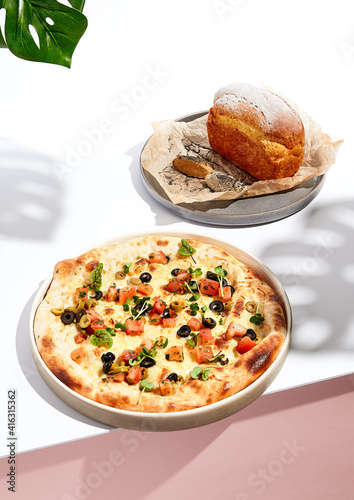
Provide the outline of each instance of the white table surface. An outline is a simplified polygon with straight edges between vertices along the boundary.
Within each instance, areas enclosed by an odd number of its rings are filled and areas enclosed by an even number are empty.
[[[287,5],[279,0],[182,0],[178,2],[136,0],[131,2],[101,0],[98,6],[88,1],[85,10],[90,24],[74,55],[71,69],[23,61],[4,50],[0,51],[1,85],[0,141],[0,241],[2,304],[0,367],[0,435],[5,436],[7,427],[7,390],[17,388],[17,451],[21,452],[106,432],[109,428],[80,415],[62,402],[48,389],[35,368],[29,348],[28,321],[32,300],[40,284],[51,273],[55,263],[103,240],[130,232],[165,230],[203,234],[224,240],[253,254],[265,262],[283,282],[293,307],[294,323],[292,347],[284,367],[268,393],[353,372],[354,331],[353,300],[354,282],[353,233],[354,225],[353,168],[354,8],[349,1],[299,1]],[[288,96],[311,115],[334,140],[345,139],[337,158],[318,197],[305,209],[289,218],[268,225],[246,228],[228,228],[192,223],[158,204],[146,191],[140,178],[139,157],[142,145],[152,133],[151,122],[178,117],[211,107],[215,90],[233,80],[270,85]],[[0,457],[8,454],[4,436],[0,443]]]

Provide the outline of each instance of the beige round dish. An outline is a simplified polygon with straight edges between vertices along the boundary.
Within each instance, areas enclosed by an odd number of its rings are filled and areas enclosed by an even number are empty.
[[[198,234],[181,234],[174,232],[151,232],[142,234],[133,234],[122,236],[94,245],[94,247],[101,247],[112,244],[120,244],[135,238],[142,236],[158,235],[163,236],[173,236],[196,239],[208,244],[219,246],[256,271],[271,286],[278,297],[283,308],[286,321],[287,329],[285,341],[279,354],[276,359],[266,372],[250,385],[238,393],[225,399],[201,408],[171,413],[148,413],[127,411],[109,407],[88,399],[70,389],[54,376],[45,364],[38,351],[35,340],[33,327],[36,310],[43,299],[51,283],[51,277],[47,278],[38,291],[35,298],[31,309],[29,326],[31,351],[37,368],[41,376],[52,391],[68,405],[79,412],[97,421],[116,427],[142,431],[171,431],[203,426],[227,417],[239,411],[257,399],[271,384],[279,373],[286,359],[289,350],[292,324],[291,306],[285,291],[281,284],[274,274],[257,258],[226,242]]]

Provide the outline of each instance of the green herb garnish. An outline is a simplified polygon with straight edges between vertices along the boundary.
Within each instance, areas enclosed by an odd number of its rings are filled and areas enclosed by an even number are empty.
[[[198,332],[191,332],[190,337],[187,341],[187,344],[191,346],[192,347],[196,347],[197,343],[197,338],[199,334]]]
[[[90,274],[90,282],[91,282],[89,286],[90,290],[97,291],[99,291],[102,285],[102,279],[103,263],[99,263],[99,264]]]
[[[258,326],[259,325],[264,321],[264,317],[259,313],[257,313],[250,317],[250,322]]]
[[[200,379],[201,376],[202,380],[207,381],[209,377],[210,371],[210,369],[203,369],[199,366],[196,366],[190,373],[191,377],[194,379]]]
[[[196,316],[199,309],[199,305],[195,302],[194,302],[190,304],[191,314],[190,312],[191,316]]]
[[[124,273],[127,274],[129,273],[130,267],[131,267],[133,263],[128,262],[124,264],[123,269]]]
[[[214,363],[221,362],[225,356],[226,355],[220,352],[215,356],[211,358],[205,358],[205,361],[210,363]]]
[[[109,349],[113,346],[113,341],[111,333],[105,329],[97,329],[90,337],[90,341],[93,345],[97,346],[101,346],[102,344],[107,343],[108,345],[108,349]]]
[[[126,325],[120,322],[116,322],[118,323],[115,323],[115,328],[118,329],[123,330],[121,331],[126,331],[127,328]]]
[[[190,256],[192,259],[194,263],[196,263],[192,255],[196,252],[196,249],[195,249],[188,243],[186,239],[182,239],[181,242],[181,244],[179,248],[178,253],[183,256]]]
[[[151,392],[154,386],[155,385],[151,382],[147,382],[149,381],[146,379],[144,379],[140,381],[139,388],[141,392],[138,399],[137,404],[139,404],[143,392]]]

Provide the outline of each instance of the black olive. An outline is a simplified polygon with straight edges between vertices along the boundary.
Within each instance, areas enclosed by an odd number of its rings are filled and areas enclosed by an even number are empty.
[[[134,316],[143,316],[147,314],[148,310],[146,309],[142,310],[144,306],[144,304],[142,303],[138,304],[132,309]]]
[[[220,313],[224,310],[224,303],[219,300],[214,300],[216,301],[212,301],[209,305],[209,309],[213,312]]]
[[[213,281],[219,281],[218,275],[214,272],[210,271],[207,271],[207,275],[206,273],[207,278]],[[226,279],[224,278],[222,278],[222,285],[223,287],[228,285],[228,283]]]
[[[220,360],[220,365],[224,366],[229,363],[229,359],[228,358],[224,358]]]
[[[139,276],[139,280],[140,279],[142,283],[149,283],[151,281],[152,277],[152,276],[149,272],[145,272],[143,273]]]
[[[192,290],[197,289],[197,285],[196,281],[192,280],[188,282],[189,287],[190,287]]]
[[[176,277],[181,270],[180,268],[176,268],[172,270],[171,273],[172,276]]]
[[[103,292],[101,291],[95,291],[95,294],[90,298],[93,298],[97,300],[100,300],[103,296]]]
[[[252,339],[250,340],[256,340],[257,336],[253,329],[247,329],[246,333],[243,336],[243,337],[248,336]]]
[[[169,318],[170,316],[170,311],[169,307],[166,307],[162,313],[161,314],[161,318]]]
[[[165,256],[167,260],[167,263],[172,259],[168,256],[166,254]]]
[[[103,372],[104,374],[108,374],[110,370],[113,363],[113,361],[108,361],[104,363],[103,368]]]
[[[101,357],[102,362],[106,363],[107,362],[113,362],[115,359],[115,354],[109,351],[104,353],[103,353]]]
[[[172,382],[173,380],[173,382],[177,382],[178,381],[178,377],[177,373],[173,372],[166,378]]]
[[[213,329],[216,325],[216,321],[212,318],[203,318],[202,321],[203,326],[206,328],[208,328]]]
[[[69,310],[65,311],[61,314],[61,320],[63,324],[67,325],[72,324],[75,318],[75,314],[73,311]]]
[[[87,313],[85,309],[79,309],[76,314],[75,318],[77,323],[79,323],[81,318],[83,318],[81,317],[87,314]]]
[[[156,362],[154,359],[147,357],[146,357],[140,362],[140,366],[146,368],[148,368],[153,366],[157,363]]]
[[[187,325],[182,325],[177,332],[176,332],[179,337],[185,338],[189,336],[191,332],[191,328]]]

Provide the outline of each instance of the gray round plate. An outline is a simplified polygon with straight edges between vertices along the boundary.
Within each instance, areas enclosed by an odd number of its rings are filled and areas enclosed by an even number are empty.
[[[197,222],[215,225],[239,227],[251,226],[269,223],[288,217],[305,208],[319,193],[324,183],[324,175],[310,179],[287,191],[256,197],[227,201],[186,204],[177,205],[171,202],[151,174],[144,169],[140,163],[140,167],[143,183],[146,189],[153,198],[164,206],[181,216]],[[175,121],[189,122],[206,115],[208,111],[203,111],[179,118]],[[143,149],[146,147],[147,141]]]

